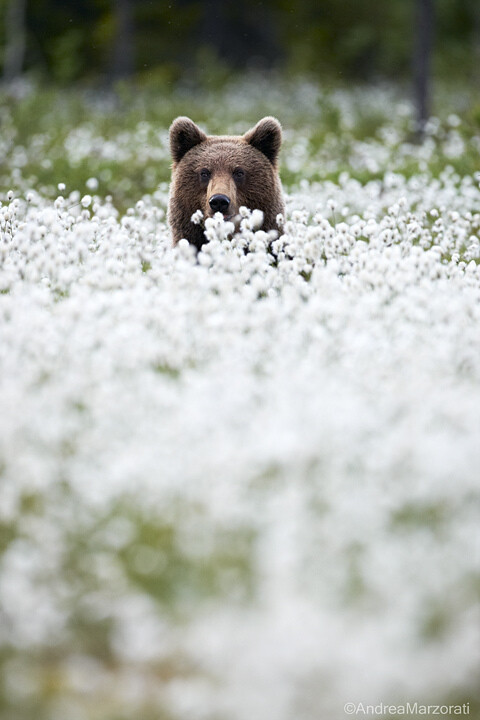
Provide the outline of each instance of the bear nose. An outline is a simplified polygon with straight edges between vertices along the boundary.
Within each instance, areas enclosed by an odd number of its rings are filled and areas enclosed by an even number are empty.
[[[214,213],[219,212],[226,214],[229,208],[230,202],[230,198],[223,194],[214,194],[209,200],[209,204],[211,208]]]

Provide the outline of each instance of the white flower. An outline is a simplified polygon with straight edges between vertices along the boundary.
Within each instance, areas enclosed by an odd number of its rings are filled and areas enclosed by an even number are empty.
[[[255,228],[260,228],[263,223],[263,214],[262,210],[254,209],[251,214],[251,224],[252,228],[257,229]]]
[[[203,217],[203,213],[199,208],[191,217],[191,222],[198,225],[202,222],[204,215]]]

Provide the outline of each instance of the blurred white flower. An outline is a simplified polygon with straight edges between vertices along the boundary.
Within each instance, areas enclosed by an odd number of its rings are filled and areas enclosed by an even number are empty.
[[[86,185],[87,189],[93,192],[94,192],[98,190],[99,184],[98,179],[94,177],[91,177],[86,181]]]

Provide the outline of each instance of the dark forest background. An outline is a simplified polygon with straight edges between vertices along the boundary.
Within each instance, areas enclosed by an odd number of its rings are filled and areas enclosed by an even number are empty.
[[[206,72],[210,79],[221,78],[227,71],[270,68],[334,79],[371,81],[381,78],[405,79],[410,76],[423,46],[433,41],[433,74],[476,82],[480,60],[480,0],[316,0],[202,0],[0,0],[2,53],[1,58],[3,77],[9,80],[25,72],[46,80],[66,84],[81,80],[109,82],[135,74],[138,79],[171,82],[187,77],[201,78]],[[427,26],[422,29],[421,8],[428,16]],[[429,33],[430,38],[418,39],[419,32]]]

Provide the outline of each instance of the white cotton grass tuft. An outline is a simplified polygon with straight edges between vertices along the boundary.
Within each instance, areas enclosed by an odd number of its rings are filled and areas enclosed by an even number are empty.
[[[203,213],[199,208],[191,217],[191,222],[197,225],[201,224],[203,220]]]

